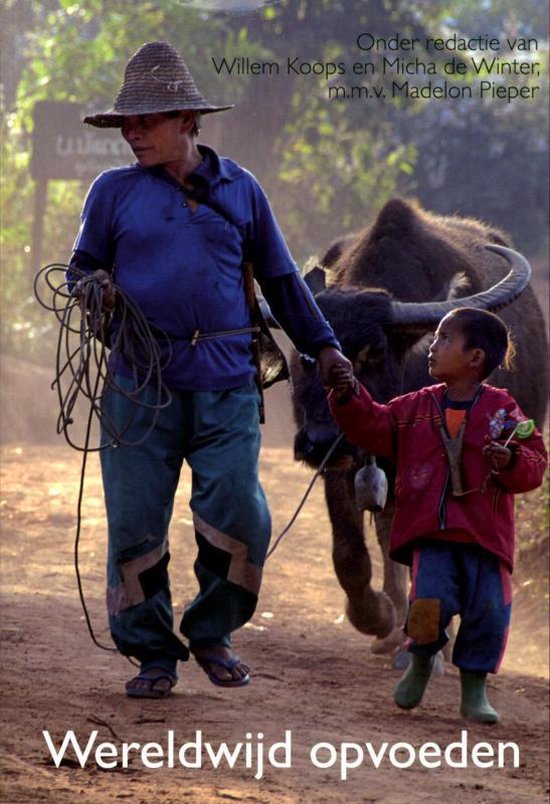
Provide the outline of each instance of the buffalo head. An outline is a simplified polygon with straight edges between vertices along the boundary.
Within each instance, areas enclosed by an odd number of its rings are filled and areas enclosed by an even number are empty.
[[[454,309],[465,306],[477,307],[495,312],[512,302],[525,289],[530,277],[530,268],[526,260],[516,252],[501,245],[488,245],[487,249],[501,255],[510,263],[511,271],[491,288],[470,296],[423,303],[396,301],[387,291],[335,286],[321,291],[315,298],[321,310],[334,329],[344,353],[353,363],[356,376],[369,390],[375,400],[383,402],[404,392],[406,373],[415,373],[417,387],[433,382],[428,375],[425,350],[415,349],[426,334],[432,331],[443,317]],[[326,404],[326,392],[320,382],[315,361],[306,356],[294,355],[291,362],[294,413],[297,426],[294,447],[295,457],[317,468],[339,433]],[[342,440],[332,456],[329,468],[350,468],[360,457],[356,448]],[[315,281],[319,287],[319,275],[317,271]]]

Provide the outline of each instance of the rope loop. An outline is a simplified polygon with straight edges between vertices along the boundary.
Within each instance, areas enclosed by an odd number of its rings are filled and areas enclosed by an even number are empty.
[[[59,406],[57,432],[63,435],[71,447],[84,452],[101,450],[109,446],[124,445],[138,446],[144,442],[155,427],[160,411],[170,405],[172,396],[162,379],[162,370],[172,356],[170,340],[164,332],[147,321],[134,301],[119,287],[113,283],[115,304],[112,309],[106,307],[101,279],[74,267],[59,263],[53,263],[42,268],[35,278],[34,293],[39,303],[54,314],[59,324],[54,377],[52,388],[57,391]],[[132,413],[122,430],[117,430],[113,422],[101,409],[101,398],[105,388],[110,388],[132,401]],[[131,391],[123,390],[111,371],[108,359],[110,350],[119,354],[132,371],[133,387]],[[129,440],[126,436],[138,408],[149,408],[152,412],[150,424],[138,440]],[[77,443],[69,429],[77,417],[77,409],[87,401],[89,406],[84,444]],[[90,434],[94,420],[101,424],[102,442],[93,448],[90,443]],[[154,388],[153,403],[145,403],[143,392],[146,387]]]

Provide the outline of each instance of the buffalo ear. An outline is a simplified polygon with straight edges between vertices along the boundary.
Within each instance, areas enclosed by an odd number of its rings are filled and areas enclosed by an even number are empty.
[[[310,291],[315,295],[326,290],[326,277],[324,269],[317,265],[306,273],[303,278]]]

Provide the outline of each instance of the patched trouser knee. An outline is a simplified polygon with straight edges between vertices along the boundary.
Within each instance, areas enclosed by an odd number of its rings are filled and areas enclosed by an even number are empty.
[[[219,578],[228,582],[257,597],[261,585],[262,569],[260,565],[252,563],[249,557],[249,548],[247,544],[218,530],[203,520],[199,515],[195,513],[194,518],[196,540],[198,548],[198,562],[206,569]]]
[[[441,601],[437,598],[418,598],[412,601],[409,609],[406,624],[406,634],[418,645],[428,645],[437,641],[440,637],[441,609]]]
[[[117,583],[108,586],[107,595],[107,606],[109,615],[114,616],[153,597],[168,586],[168,571],[169,555],[167,541],[163,542],[142,555],[132,558],[115,561],[116,571],[121,580]]]

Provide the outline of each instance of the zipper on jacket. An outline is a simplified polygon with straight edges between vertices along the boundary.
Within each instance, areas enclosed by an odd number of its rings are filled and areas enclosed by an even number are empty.
[[[440,531],[446,529],[446,498],[450,477],[450,470],[448,466],[445,479],[440,497],[438,509],[438,518]],[[472,410],[479,399],[483,390],[483,386],[481,383],[473,398],[472,403],[466,414],[465,420],[467,426]],[[432,399],[437,409],[443,426],[447,431],[444,412],[435,395],[432,395]]]
[[[440,497],[438,509],[439,530],[446,530],[446,497],[450,476],[450,471],[448,468]]]

